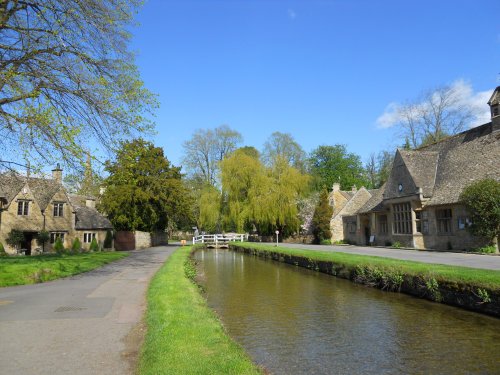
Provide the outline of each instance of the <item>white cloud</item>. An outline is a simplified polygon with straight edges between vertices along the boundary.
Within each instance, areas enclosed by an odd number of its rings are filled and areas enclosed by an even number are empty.
[[[295,20],[295,19],[297,16],[296,12],[292,9],[288,9],[287,14],[288,12],[288,16],[291,20]]]
[[[461,79],[460,79],[452,83],[451,87],[455,93],[457,100],[457,105],[464,106],[470,107],[474,114],[474,118],[471,122],[471,127],[477,126],[486,123],[490,121],[490,111],[487,102],[492,94],[491,90],[478,92],[474,92],[471,84]],[[377,118],[376,123],[378,128],[389,128],[402,121],[402,118],[399,110],[403,104],[393,102],[388,104],[383,113]],[[417,107],[426,105],[422,102],[416,104]]]

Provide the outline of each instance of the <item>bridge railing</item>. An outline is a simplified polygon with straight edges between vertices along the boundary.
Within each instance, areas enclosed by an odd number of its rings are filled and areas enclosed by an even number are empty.
[[[193,236],[193,244],[203,243],[219,245],[220,244],[226,244],[229,242],[243,242],[248,239],[248,234],[201,234],[203,235]]]

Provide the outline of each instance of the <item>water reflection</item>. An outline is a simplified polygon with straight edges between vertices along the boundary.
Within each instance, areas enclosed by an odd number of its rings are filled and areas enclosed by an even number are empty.
[[[254,360],[276,374],[441,374],[500,373],[498,354],[500,350],[500,320],[398,294],[387,293],[357,285],[348,281],[287,265],[223,250],[199,251],[196,256],[204,272],[209,305],[217,311],[231,336],[244,347]]]

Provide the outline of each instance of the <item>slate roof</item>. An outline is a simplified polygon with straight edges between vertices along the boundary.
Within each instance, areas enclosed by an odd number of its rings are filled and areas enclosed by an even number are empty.
[[[431,197],[433,193],[436,177],[439,155],[439,153],[434,151],[415,151],[399,150],[402,158],[417,188],[422,188],[424,197]]]
[[[75,210],[76,214],[76,218],[75,229],[80,230],[104,230],[113,228],[111,222],[94,208],[86,207],[86,199],[94,199],[93,197],[89,197],[78,195],[70,195],[70,200]]]
[[[1,192],[0,196],[3,196],[9,204],[21,190],[26,182],[26,178],[14,172],[7,172],[0,174],[0,192]]]
[[[500,86],[497,86],[497,87],[494,91],[488,102],[488,106],[489,104],[490,106],[500,104]]]
[[[347,216],[354,215],[358,212],[360,208],[364,206],[369,199],[371,198],[371,194],[368,190],[362,187],[354,193],[353,193],[352,197],[345,205],[336,215]]]
[[[369,190],[371,197],[358,211],[358,213],[362,213],[377,212],[382,211],[384,210],[383,201],[383,195],[385,188],[385,184],[381,187],[382,188]]]
[[[434,190],[431,198],[427,205],[439,205],[455,203],[459,201],[459,197],[464,188],[474,182],[486,178],[490,178],[500,181],[500,124],[488,123],[450,137],[440,142],[421,148],[417,152],[435,152],[439,154]]]

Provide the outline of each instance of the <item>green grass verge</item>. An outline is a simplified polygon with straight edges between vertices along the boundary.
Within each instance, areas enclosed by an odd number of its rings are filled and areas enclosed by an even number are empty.
[[[477,269],[464,267],[425,263],[371,256],[343,253],[308,250],[292,249],[280,246],[266,245],[251,243],[233,243],[235,247],[251,248],[288,255],[302,257],[317,261],[330,261],[347,268],[366,267],[375,267],[388,270],[396,270],[404,274],[412,276],[417,276],[421,275],[426,276],[432,275],[437,281],[451,283],[471,285],[471,287],[486,288],[493,291],[500,291],[500,271]]]
[[[98,253],[87,253],[71,255],[48,255],[30,256],[0,257],[0,287],[38,283],[52,280],[73,275],[92,270],[110,262],[126,257],[129,254],[125,252],[100,252]]]
[[[190,247],[181,247],[171,255],[164,266],[160,269],[151,282],[148,292],[148,306],[146,316],[147,331],[140,358],[139,369],[140,374],[260,374],[260,370],[253,364],[241,347],[228,337],[216,315],[207,305],[198,288],[186,275],[193,276],[193,270],[189,263]]]

